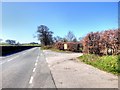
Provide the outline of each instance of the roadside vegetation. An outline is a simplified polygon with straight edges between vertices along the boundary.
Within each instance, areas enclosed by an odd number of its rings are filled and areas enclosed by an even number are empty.
[[[120,55],[115,55],[107,56],[109,55],[105,56],[100,56],[92,54],[85,54],[77,58],[81,61],[84,62],[85,62],[85,63],[93,66],[99,69],[112,73],[117,75],[120,74],[120,66],[119,68],[120,60]]]
[[[18,43],[14,42],[16,43],[12,43],[13,40],[9,40],[9,43],[8,40],[5,41],[7,42],[0,42],[0,46],[42,46],[39,44],[34,42],[28,43],[24,43],[20,44],[18,41]]]
[[[89,33],[84,37],[83,37],[78,40],[77,39],[73,33],[74,32],[69,31],[67,35],[65,37],[61,37],[59,36],[53,37],[53,32],[49,30],[49,28],[48,27],[44,25],[40,25],[38,28],[37,33],[38,31],[38,39],[40,40],[41,44],[41,49],[44,50],[48,49],[53,51],[60,52],[67,52],[65,51],[72,52],[78,52],[83,53],[83,56],[80,56],[79,59],[81,61],[105,71],[115,74],[120,74],[120,40],[120,29],[104,30],[106,31],[98,32],[93,32]]]
[[[89,64],[102,70],[113,73],[114,74],[118,74],[116,75],[120,74],[120,66],[119,68],[120,64],[120,30],[118,29],[114,30],[108,30],[101,32],[92,32],[87,34],[82,40],[83,47],[83,51],[84,55],[80,57],[79,56],[80,61],[82,61],[86,63],[87,64]]]
[[[6,43],[0,43],[0,46],[12,46],[10,44]]]
[[[42,46],[39,44],[21,44],[21,46]]]

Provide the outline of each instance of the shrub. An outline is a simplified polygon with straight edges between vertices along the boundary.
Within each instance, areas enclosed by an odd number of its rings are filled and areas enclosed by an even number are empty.
[[[97,32],[93,33],[93,32],[90,33],[85,37],[84,38],[82,41],[83,47],[83,52],[86,53],[95,54],[102,55],[100,54],[110,55],[114,54],[114,55],[118,54],[120,47],[120,39],[119,41],[120,35],[120,29],[116,30],[107,30],[103,32]]]
[[[68,42],[66,43],[67,45],[67,50],[69,51],[73,51],[74,52],[78,51],[79,48],[78,43],[72,42]]]
[[[72,52],[81,51],[82,53],[82,48],[83,48],[81,43],[77,42],[59,42],[55,43],[55,48],[60,50],[64,50],[64,44],[67,44],[67,51],[74,51]]]
[[[64,42],[59,42],[55,43],[55,48],[60,50],[64,50]]]

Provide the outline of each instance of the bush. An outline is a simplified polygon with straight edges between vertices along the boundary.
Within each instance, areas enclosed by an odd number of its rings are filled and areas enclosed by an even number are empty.
[[[67,45],[67,50],[70,51],[75,52],[79,51],[80,47],[79,43],[75,42],[68,42],[66,43]]]
[[[60,50],[64,50],[64,42],[59,42],[55,43],[55,48]]]
[[[83,48],[81,43],[75,42],[59,42],[55,43],[55,48],[60,50],[64,50],[64,44],[67,44],[67,51],[70,51],[74,52],[78,51],[82,52],[82,48]]]
[[[119,36],[120,38],[120,29],[116,30],[107,30],[103,32],[98,32],[92,33],[94,32],[89,33],[82,41],[84,54],[85,53],[93,54],[104,55],[102,54],[109,55],[113,55],[111,54],[116,55],[117,55],[119,51],[120,47],[119,45],[120,43]]]

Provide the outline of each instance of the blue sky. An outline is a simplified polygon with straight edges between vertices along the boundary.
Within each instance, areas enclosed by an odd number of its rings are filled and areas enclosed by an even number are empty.
[[[22,43],[35,42],[39,42],[37,39],[32,37],[38,33],[36,33],[38,25],[44,25],[48,26],[50,30],[54,32],[54,36],[59,36],[64,37],[67,33],[68,31],[72,31],[76,36],[77,38],[82,37],[83,37],[88,33],[92,31],[94,31],[93,32],[106,30],[111,29],[116,29],[118,26],[118,3],[116,2],[91,2],[78,2],[80,3],[74,2],[65,2],[61,3],[55,2],[30,2],[7,2],[5,3],[6,2],[2,3],[2,37],[4,40],[7,39],[12,39],[18,41]]]

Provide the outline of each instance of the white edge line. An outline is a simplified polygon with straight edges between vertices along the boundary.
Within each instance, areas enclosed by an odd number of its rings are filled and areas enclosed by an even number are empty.
[[[16,58],[20,56],[19,55],[17,56],[12,58],[6,61],[9,61],[7,62],[11,61]]]
[[[23,52],[23,55],[27,53],[26,51],[24,54]]]
[[[31,76],[29,83],[30,84],[31,84],[33,80],[33,76]]]

